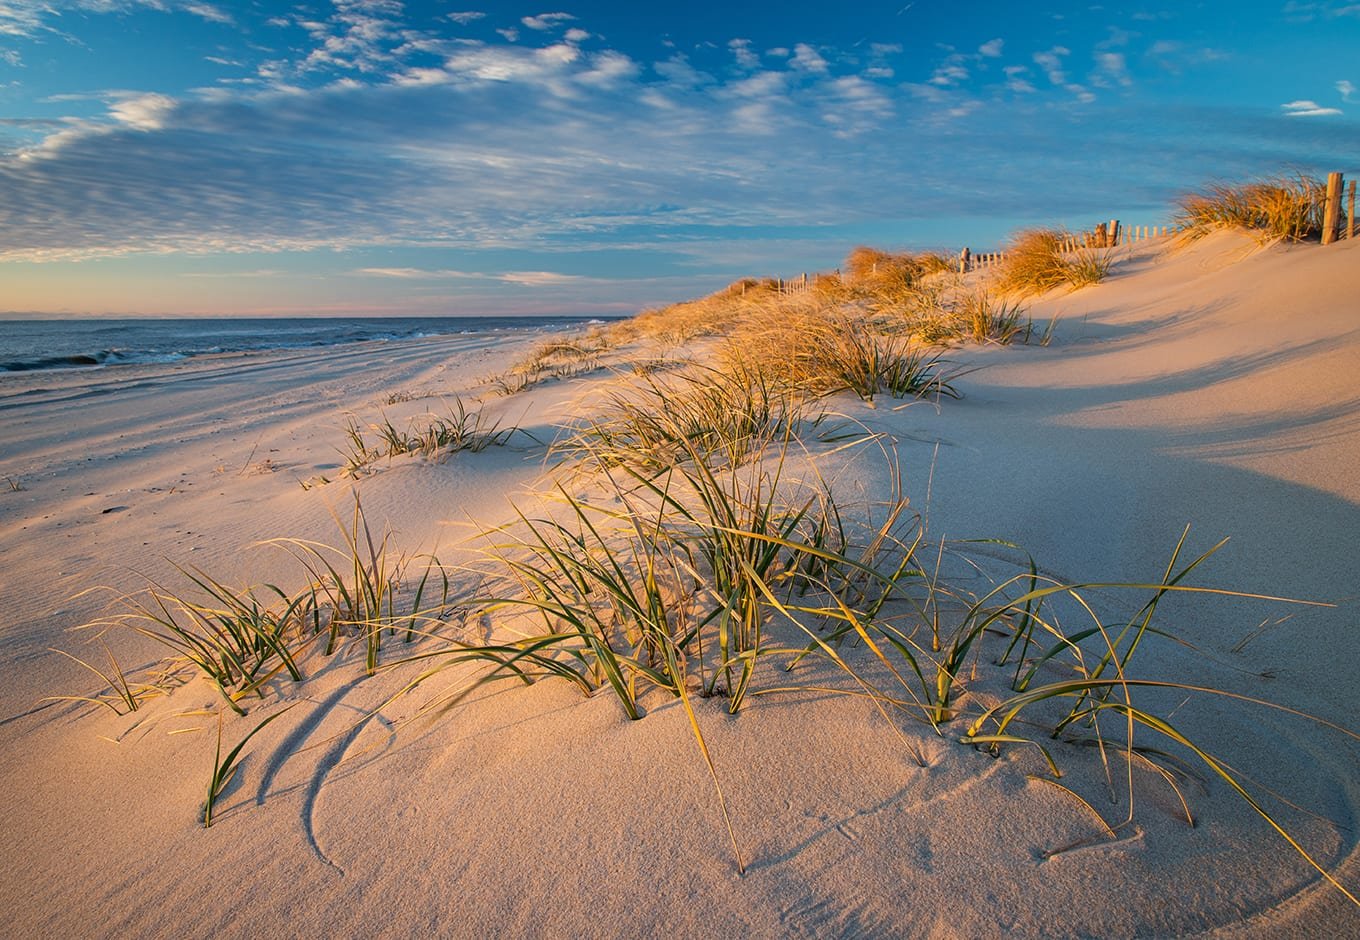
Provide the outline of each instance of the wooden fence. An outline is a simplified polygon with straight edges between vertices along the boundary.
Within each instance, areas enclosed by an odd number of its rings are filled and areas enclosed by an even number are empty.
[[[1141,225],[1126,227],[1118,219],[1096,224],[1091,230],[1066,236],[1061,248],[1067,254],[1086,249],[1115,247],[1143,243],[1167,238],[1175,234],[1177,230],[1168,226],[1155,226]],[[959,254],[959,273],[988,269],[1004,263],[1006,259],[1006,251],[974,252],[966,246]]]

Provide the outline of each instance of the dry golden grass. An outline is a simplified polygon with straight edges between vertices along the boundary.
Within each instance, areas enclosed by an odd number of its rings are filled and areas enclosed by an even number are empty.
[[[1020,232],[1013,237],[1005,252],[1005,259],[1000,269],[997,287],[1002,293],[1024,296],[1040,294],[1064,285],[1075,288],[1098,282],[1107,275],[1111,260],[1108,253],[1099,248],[1081,248],[1070,256],[1062,250],[1071,237],[1065,230],[1034,229]]]
[[[1325,185],[1317,179],[1301,174],[1291,177],[1282,176],[1244,184],[1211,184],[1205,192],[1189,194],[1181,198],[1175,221],[1183,237],[1194,239],[1224,228],[1250,231],[1263,241],[1280,239],[1298,241],[1319,236],[1321,232],[1325,199]]]

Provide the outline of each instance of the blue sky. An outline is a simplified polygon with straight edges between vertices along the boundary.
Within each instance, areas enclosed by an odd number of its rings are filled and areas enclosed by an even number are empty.
[[[1360,170],[1360,3],[1343,0],[1085,4],[1046,2],[751,2],[502,4],[335,0],[0,0],[0,313],[189,314],[447,314],[620,313],[708,292],[738,277],[830,269],[858,242],[885,248],[991,246],[1023,224],[1162,223],[1175,196],[1208,181],[1296,171]]]

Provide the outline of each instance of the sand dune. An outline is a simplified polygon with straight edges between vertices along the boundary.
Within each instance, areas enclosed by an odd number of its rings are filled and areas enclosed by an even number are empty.
[[[102,656],[70,629],[99,615],[108,597],[80,592],[101,584],[128,591],[192,564],[235,584],[296,577],[280,551],[255,543],[279,536],[329,540],[357,490],[370,520],[403,549],[461,562],[470,525],[507,522],[548,480],[542,443],[572,414],[590,413],[613,378],[602,373],[485,401],[488,413],[531,430],[506,446],[435,463],[400,457],[353,484],[299,485],[335,473],[345,413],[415,415],[438,397],[384,404],[394,392],[464,396],[527,348],[463,336],[347,349],[230,356],[80,373],[0,376],[0,473],[23,486],[0,495],[5,570],[0,592],[0,794],[5,806],[0,881],[6,935],[287,936],[533,935],[988,936],[1354,935],[1360,913],[1217,777],[1184,784],[1197,824],[1187,826],[1173,789],[1139,769],[1133,822],[1106,839],[1082,799],[1113,824],[1131,812],[1120,785],[1109,789],[1096,749],[1065,753],[1063,787],[1054,786],[1036,749],[1015,747],[994,758],[921,725],[902,728],[923,767],[867,700],[810,691],[761,697],[734,717],[710,701],[698,710],[748,866],[739,876],[710,781],[681,703],[654,698],[643,721],[627,721],[615,700],[551,682],[491,687],[437,719],[403,724],[419,707],[411,697],[383,704],[413,669],[364,678],[359,651],[307,660],[307,682],[275,690],[298,706],[256,736],[210,830],[200,820],[217,730],[217,693],[194,681],[126,716],[43,696],[94,692],[97,681],[48,647]],[[1229,536],[1199,581],[1235,590],[1335,602],[1335,608],[1192,596],[1168,601],[1162,613],[1197,652],[1169,643],[1148,652],[1156,673],[1272,701],[1354,728],[1360,708],[1356,541],[1360,541],[1360,252],[1354,244],[1265,248],[1224,233],[1171,253],[1145,245],[1122,260],[1103,284],[1035,302],[1034,317],[1061,316],[1053,345],[956,349],[949,358],[976,369],[956,382],[963,399],[893,410],[838,396],[834,408],[893,439],[913,508],[928,515],[931,538],[995,538],[1023,545],[1052,576],[1072,581],[1156,579],[1186,525],[1196,553]],[[1269,793],[1272,813],[1351,892],[1360,891],[1360,744],[1288,713],[1179,693],[1162,702],[1184,730]],[[835,458],[835,479],[868,506],[887,497],[891,475],[871,447]],[[109,635],[121,663],[148,666],[164,652],[127,634]],[[808,667],[805,687],[837,678],[825,663]],[[226,720],[225,739],[238,741],[254,720]],[[461,628],[476,634],[492,627],[473,612]]]

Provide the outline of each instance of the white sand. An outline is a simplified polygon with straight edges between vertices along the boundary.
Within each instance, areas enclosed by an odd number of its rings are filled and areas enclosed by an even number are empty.
[[[100,613],[105,599],[77,593],[101,583],[135,590],[142,575],[171,580],[171,562],[197,565],[234,584],[289,577],[278,552],[253,543],[276,536],[334,539],[330,509],[348,511],[348,483],[303,490],[298,481],[334,473],[345,411],[371,418],[392,391],[459,393],[524,351],[457,338],[76,373],[0,376],[0,472],[24,487],[0,492],[0,674],[0,900],[6,936],[299,936],[526,935],[983,936],[1356,935],[1360,914],[1217,778],[1185,787],[1199,824],[1188,828],[1170,789],[1144,772],[1137,780],[1135,822],[1110,839],[1046,858],[1046,852],[1098,833],[1074,797],[1040,780],[1045,764],[1032,748],[1010,748],[997,760],[919,727],[905,730],[929,760],[923,769],[864,701],[811,694],[759,697],[735,719],[710,700],[699,707],[749,868],[738,877],[708,777],[680,706],[657,699],[644,721],[628,722],[609,695],[584,699],[568,685],[498,686],[442,718],[387,734],[417,703],[403,699],[357,735],[353,722],[392,693],[397,675],[364,680],[355,654],[310,660],[307,683],[276,688],[299,705],[256,737],[210,831],[198,824],[215,738],[214,693],[195,682],[127,717],[66,703],[38,707],[44,694],[96,691],[97,682],[48,647],[102,655],[69,629]],[[981,368],[957,383],[965,399],[893,411],[839,398],[837,407],[895,435],[914,506],[928,512],[933,537],[995,537],[1022,543],[1048,572],[1067,579],[1154,580],[1186,524],[1196,553],[1230,535],[1199,583],[1338,602],[1336,609],[1182,597],[1164,608],[1167,624],[1202,652],[1149,648],[1151,671],[1278,702],[1350,726],[1360,725],[1356,544],[1360,541],[1360,252],[1355,245],[1263,249],[1226,234],[1164,259],[1142,249],[1102,285],[1034,305],[1036,317],[1062,313],[1054,345],[952,353]],[[1268,799],[1271,810],[1352,892],[1360,889],[1357,742],[1279,712],[1181,695],[1164,702],[1178,724],[1228,762],[1309,812]],[[400,459],[357,484],[372,524],[389,523],[400,548],[457,558],[465,521],[503,522],[542,473],[542,450],[522,437],[515,446],[430,464]],[[488,402],[488,408],[544,438],[572,406],[586,410],[605,382],[592,377]],[[1108,800],[1095,754],[1067,750],[1064,782],[1117,824],[1129,810]],[[121,633],[109,638],[124,665],[149,665],[161,651]],[[868,457],[845,470],[883,498],[886,476]],[[387,408],[398,418],[438,403],[424,398]],[[1260,622],[1294,616],[1233,651]],[[252,728],[255,717],[226,722],[228,742]]]

